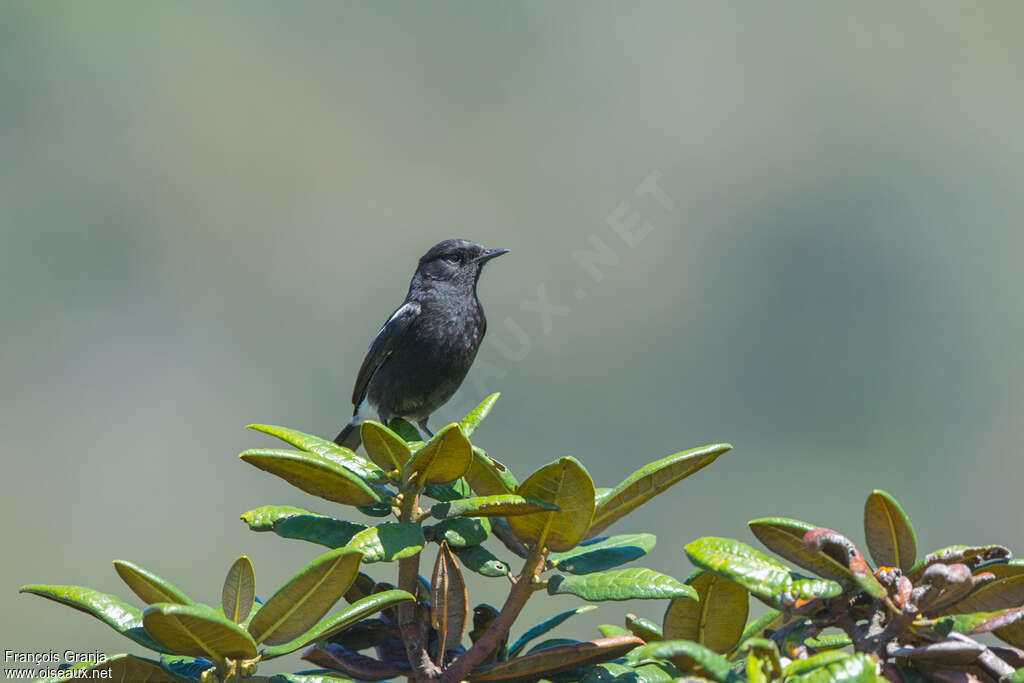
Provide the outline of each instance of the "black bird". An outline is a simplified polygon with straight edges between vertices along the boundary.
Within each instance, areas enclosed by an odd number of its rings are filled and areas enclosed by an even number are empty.
[[[381,422],[387,425],[391,418],[400,417],[415,423],[427,436],[433,436],[426,423],[430,415],[449,400],[461,384],[473,362],[486,330],[486,318],[475,291],[483,264],[509,251],[503,248],[489,249],[468,240],[450,239],[437,244],[421,257],[402,306],[391,314],[372,342],[360,368],[352,394],[353,417],[334,440],[336,444],[355,450],[361,443],[360,426],[367,405],[377,413]]]

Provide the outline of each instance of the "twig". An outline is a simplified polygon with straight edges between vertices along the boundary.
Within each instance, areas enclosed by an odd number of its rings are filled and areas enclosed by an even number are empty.
[[[409,662],[417,681],[436,681],[440,679],[441,669],[430,659],[417,616],[416,603],[407,601],[398,605],[398,618],[399,626]],[[415,555],[399,560],[398,588],[415,595],[419,571],[419,552]],[[417,506],[417,496],[412,492],[407,492],[402,501],[400,522],[409,522],[415,514]]]

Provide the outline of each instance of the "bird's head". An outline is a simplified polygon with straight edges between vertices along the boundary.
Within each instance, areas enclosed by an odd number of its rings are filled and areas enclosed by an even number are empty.
[[[436,244],[420,258],[416,275],[423,284],[432,283],[449,283],[459,288],[474,288],[483,266],[487,261],[510,251],[504,248],[486,249],[482,245],[463,239],[449,239]]]

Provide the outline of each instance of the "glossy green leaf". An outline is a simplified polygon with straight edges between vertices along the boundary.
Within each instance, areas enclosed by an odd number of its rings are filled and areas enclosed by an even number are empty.
[[[453,547],[453,550],[459,559],[466,568],[487,577],[503,577],[508,576],[510,569],[508,564],[496,557],[482,545],[475,545],[466,547]]]
[[[846,653],[830,652],[825,652],[810,657],[806,660],[798,660],[806,668],[816,658],[821,658],[822,665],[808,670],[804,673],[792,673],[787,678],[787,683],[875,683],[877,679],[875,671],[876,667],[875,661],[868,655],[861,653],[850,655]]]
[[[255,595],[255,580],[253,566],[248,557],[243,555],[238,558],[228,571],[222,590],[222,600],[221,605],[224,615],[230,620],[236,623],[243,623],[248,616],[254,603]]]
[[[769,609],[766,613],[754,621],[749,623],[744,630],[740,642],[740,647],[747,641],[754,638],[762,636],[766,628],[776,630],[787,621],[786,617],[776,609]]]
[[[68,606],[93,616],[128,638],[145,647],[160,652],[167,651],[157,643],[146,633],[143,624],[141,611],[123,602],[116,597],[86,587],[67,585],[45,585],[33,584],[21,587],[19,592],[33,594]]]
[[[347,547],[330,551],[317,558],[294,576],[260,608],[249,624],[248,629],[257,642],[269,645],[279,645],[290,641],[299,636],[315,624],[351,586],[357,575],[362,554]]]
[[[179,679],[163,669],[158,662],[128,654],[115,654],[100,662],[81,662],[70,667],[57,676],[36,679],[34,683],[67,683],[73,680],[103,680],[130,681],[134,683],[178,683]],[[14,673],[9,668],[8,673]]]
[[[586,605],[562,612],[530,628],[509,648],[508,653],[510,657],[514,657],[518,655],[529,642],[549,632],[560,625],[573,616],[597,609],[597,605]]]
[[[850,654],[842,652],[832,652],[830,651],[814,655],[801,659],[796,659],[786,666],[782,672],[784,676],[789,676],[806,673],[833,663],[850,657]]]
[[[160,666],[166,671],[172,674],[178,680],[184,679],[190,681],[199,680],[204,671],[215,667],[214,663],[206,658],[189,657],[181,655],[162,654],[160,657]]]
[[[436,503],[431,509],[431,514],[436,518],[441,519],[457,517],[486,517],[519,515],[547,511],[558,511],[557,506],[541,501],[531,500],[515,494],[504,494],[502,495],[472,497],[453,501]]]
[[[113,564],[118,575],[141,600],[148,604],[160,602],[169,602],[188,605],[194,603],[191,599],[173,585],[152,573],[130,562],[114,559]]]
[[[844,632],[839,634],[826,634],[811,638],[807,638],[804,643],[807,647],[816,650],[827,650],[843,648],[852,645],[852,639]]]
[[[853,582],[853,575],[847,566],[826,553],[809,549],[803,541],[804,535],[816,526],[799,520],[784,518],[763,518],[748,522],[748,526],[758,540],[775,553],[805,569],[812,571],[824,577],[844,582]]]
[[[205,657],[215,661],[226,658],[235,659],[251,659],[257,656],[256,644],[248,632],[235,623],[223,617],[221,613],[205,606],[170,603],[156,603],[144,611],[143,620],[146,631],[167,650],[180,654],[196,657]]]
[[[662,627],[651,621],[633,614],[627,614],[625,618],[626,629],[646,642],[656,642],[664,639]]]
[[[514,535],[525,543],[554,552],[560,552],[570,550],[583,540],[591,523],[594,513],[594,485],[589,475],[576,458],[564,457],[559,460],[543,467],[528,477],[516,492],[523,497],[546,502],[557,507],[560,511],[542,512],[510,517],[506,520]]]
[[[603,624],[598,626],[599,631],[603,637],[610,637],[622,635],[631,635],[628,630],[621,626],[613,624]]]
[[[491,531],[491,522],[486,518],[453,518],[443,520],[432,527],[433,537],[438,540],[445,540],[454,548],[462,548],[477,545],[486,540]]]
[[[412,450],[416,450],[422,447],[424,443],[419,432],[415,426],[402,418],[392,418],[388,423],[387,427],[397,434],[407,442]]]
[[[818,597],[833,597],[842,593],[842,587],[837,583],[827,580],[807,580],[792,573],[786,566],[743,543],[730,539],[706,537],[692,542],[685,547],[685,551],[692,562],[698,567],[723,577],[738,584],[760,599],[777,608],[782,606],[782,595],[787,592],[796,592],[798,598],[808,600]]]
[[[302,540],[331,548],[337,548],[349,544],[354,537],[368,528],[366,525],[316,514],[290,516],[277,521],[273,526],[273,531],[279,536],[284,538]]]
[[[316,515],[303,509],[292,506],[284,505],[279,506],[267,505],[242,513],[241,518],[251,530],[259,532],[272,531],[274,523],[278,520],[300,515]]]
[[[483,449],[474,446],[472,460],[465,477],[474,492],[482,496],[510,494],[515,492],[518,486],[515,478],[503,464],[489,457]]]
[[[458,479],[451,483],[440,485],[428,485],[424,487],[422,494],[433,499],[444,502],[458,500],[472,496],[472,490],[464,477]]]
[[[288,654],[317,641],[329,638],[356,623],[382,610],[404,602],[413,601],[414,597],[410,593],[400,590],[390,590],[372,594],[359,600],[335,615],[322,619],[307,631],[290,641],[264,650],[261,657],[265,660]]]
[[[649,662],[660,660],[673,660],[681,658],[688,658],[703,666],[703,675],[721,683],[737,683],[742,679],[733,672],[727,659],[697,643],[686,640],[668,640],[647,644],[630,651],[626,657],[627,662],[634,667]]]
[[[688,597],[696,601],[697,595],[695,590],[671,577],[648,569],[634,568],[575,576],[555,575],[548,580],[547,590],[550,595],[563,594],[572,594],[589,601],[595,601],[641,599],[668,599]]]
[[[723,654],[734,648],[741,641],[749,609],[748,593],[742,587],[718,575],[707,572],[700,572],[686,581],[697,593],[698,599],[676,598],[667,607],[663,622],[664,638],[670,640],[690,640],[702,645],[715,652]]]
[[[383,470],[352,451],[324,439],[292,429],[271,425],[251,424],[246,427],[274,436],[303,451],[321,457],[346,468],[358,476],[371,482],[386,482],[386,475]]]
[[[621,635],[612,637],[552,647],[503,662],[474,670],[471,679],[474,683],[485,681],[495,682],[504,681],[536,681],[560,671],[570,670],[616,659],[624,655],[644,642],[632,635]]]
[[[864,528],[869,553],[877,565],[899,567],[905,574],[911,569],[916,558],[916,537],[909,519],[897,501],[885,491],[875,489],[867,499],[864,512]]]
[[[242,453],[239,457],[244,461],[283,479],[303,491],[331,501],[357,506],[386,502],[379,490],[371,487],[358,476],[345,467],[313,454],[296,451],[261,449],[252,449]]]
[[[462,431],[467,437],[471,436],[476,429],[491,411],[498,398],[500,397],[500,393],[496,392],[486,398],[460,421],[459,425]]]
[[[356,550],[363,554],[363,563],[371,563],[383,561],[391,562],[415,555],[422,550],[425,543],[421,527],[413,523],[384,523],[373,527],[367,528],[355,535],[348,544],[349,548]]]
[[[401,469],[413,455],[411,450],[403,438],[382,424],[371,420],[365,420],[361,427],[361,438],[368,457],[378,466],[387,472]]]
[[[657,538],[652,534],[626,534],[587,540],[570,550],[558,553],[551,553],[548,557],[548,561],[561,571],[576,574],[583,574],[606,570],[630,562],[643,556],[653,548]]]
[[[417,451],[403,469],[402,478],[406,491],[418,491],[428,484],[445,484],[456,480],[464,476],[469,468],[472,460],[472,446],[463,434],[457,424],[450,424],[439,431],[421,448]]]
[[[730,444],[715,444],[671,455],[650,464],[636,471],[611,491],[596,510],[588,536],[593,537],[635,509],[680,481],[712,463],[722,454],[731,449]]]
[[[322,670],[298,673],[283,673],[274,675],[269,679],[269,683],[355,683],[351,679],[341,678],[336,671]]]
[[[933,630],[943,636],[947,635],[951,632],[957,632],[963,634],[971,634],[986,633],[1001,627],[1008,627],[1024,618],[1024,608],[1016,607],[990,612],[977,612],[951,615],[924,622]]]

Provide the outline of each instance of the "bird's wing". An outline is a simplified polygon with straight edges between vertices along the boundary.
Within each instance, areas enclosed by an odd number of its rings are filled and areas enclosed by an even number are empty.
[[[418,316],[421,310],[420,304],[415,301],[409,301],[395,311],[385,323],[371,343],[358,374],[353,391],[352,399],[353,405],[359,406],[365,397],[368,385],[374,373],[394,350],[396,344]]]

